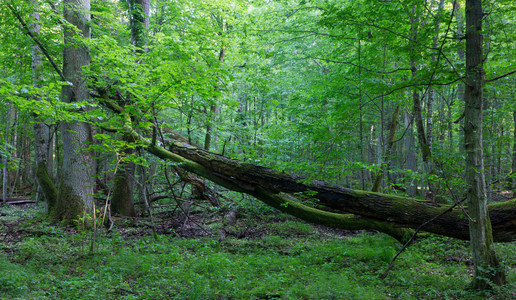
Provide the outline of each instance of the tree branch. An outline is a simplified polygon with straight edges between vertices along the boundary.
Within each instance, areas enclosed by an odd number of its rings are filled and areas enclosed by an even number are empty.
[[[41,43],[32,33],[27,25],[21,17],[20,15],[11,4],[7,3],[7,5],[9,9],[18,20],[29,36],[37,45],[46,57],[60,77],[63,82],[67,82],[64,75],[58,67],[46,49]]]
[[[503,78],[511,75],[515,73],[516,73],[516,70],[514,70],[512,71],[507,73],[491,79],[487,80],[484,81],[484,83],[492,82]]]

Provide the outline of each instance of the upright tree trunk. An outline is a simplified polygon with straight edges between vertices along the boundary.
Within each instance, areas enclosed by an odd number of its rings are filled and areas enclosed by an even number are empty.
[[[136,214],[134,207],[133,195],[135,178],[135,166],[134,162],[122,160],[119,165],[116,171],[114,178],[114,185],[111,200],[111,212],[116,213],[123,216],[135,216]],[[130,153],[125,152],[128,156]],[[134,153],[134,150],[129,151]]]
[[[405,146],[404,144],[405,151],[404,155],[406,160],[405,164],[405,168],[414,172],[417,170],[417,158],[415,148],[415,141],[412,120],[411,122],[409,114],[407,111],[404,118],[404,124],[407,129],[407,133],[405,137]],[[412,179],[407,185],[407,194],[410,196],[415,196],[417,193],[417,183],[415,179]]]
[[[76,121],[62,123],[63,161],[61,178],[56,205],[52,213],[54,219],[69,222],[73,220],[87,212],[91,212],[93,208],[93,190],[94,184],[93,175],[95,171],[95,162],[90,151],[86,149],[93,142],[90,124]],[[63,73],[69,85],[62,86],[62,100],[67,103],[85,101],[89,96],[86,80],[81,68],[90,64],[90,56],[88,48],[81,40],[90,38],[90,29],[89,25],[90,17],[90,0],[64,0],[64,16],[65,20],[80,31],[80,37],[76,36],[75,30],[71,28],[65,28],[65,47],[63,53]]]
[[[114,181],[113,192],[111,200],[111,212],[126,216],[135,216],[136,214],[134,207],[134,203],[133,199],[135,178],[135,164],[130,161],[122,160],[116,171]],[[150,0],[129,0],[131,20],[130,24],[131,28],[132,43],[137,48],[136,53],[141,54],[146,51],[147,43],[147,34],[149,23]],[[135,150],[127,147],[123,152],[126,156],[134,154]],[[124,141],[129,143],[133,141],[129,136],[124,136]]]
[[[359,100],[359,128],[360,134],[359,132],[360,142],[360,157],[361,163],[366,164],[366,159],[364,149],[364,139],[363,134],[364,128],[363,111],[363,107],[362,82],[362,74],[361,59],[362,54],[361,47],[361,41],[362,40],[358,39],[358,78]],[[360,177],[361,181],[361,186],[362,190],[366,190],[366,170],[363,166],[361,169],[361,173]]]
[[[455,6],[456,12],[455,10],[455,14],[457,25],[457,36],[462,37],[464,33],[464,21],[463,16],[460,9],[460,3],[461,2],[457,1]],[[465,60],[465,53],[464,48],[462,43],[460,43],[457,50],[457,54],[461,62]],[[459,152],[463,153],[465,152],[463,140],[464,140],[464,131],[460,129],[459,134],[460,138],[459,147]],[[464,99],[464,92],[465,88],[464,84],[458,84],[458,99]],[[463,120],[462,116],[456,123],[460,123],[462,129],[464,127]]]
[[[9,177],[8,167],[9,157],[8,151],[9,147],[10,127],[11,109],[12,109],[10,104],[8,104],[8,108],[6,120],[6,128],[4,140],[4,152],[5,150],[4,156],[2,160],[3,167],[2,170],[3,175],[2,178],[2,200],[4,204],[7,200],[8,195]]]
[[[413,94],[413,102],[414,120],[416,128],[417,136],[422,156],[423,164],[423,171],[428,174],[431,174],[431,149],[428,143],[422,115],[421,98],[419,91],[414,87]],[[411,22],[410,35],[411,37],[410,42],[416,52],[418,41],[418,34],[419,18],[411,17],[410,24]],[[411,74],[413,79],[417,76],[417,64],[415,52],[411,54],[410,61]],[[434,192],[430,183],[428,183],[429,191],[424,197],[433,201]],[[414,17],[416,14],[416,7],[414,7],[412,13]]]
[[[35,150],[35,165],[36,163],[35,178],[40,191],[43,195],[46,202],[47,212],[52,210],[54,208],[57,197],[57,191],[50,176],[51,172],[49,158],[51,155],[51,149],[50,145],[51,141],[51,131],[49,126],[44,123],[45,122],[36,115],[35,117],[34,127],[33,125],[35,142],[34,146]],[[41,51],[37,45],[33,44],[31,47],[33,85],[37,88],[41,87],[42,75],[42,56]],[[29,26],[31,31],[34,36],[38,36],[40,32],[39,21],[39,13],[36,12],[32,14],[33,20]],[[33,5],[37,5],[37,1],[31,0]]]
[[[394,140],[396,131],[398,126],[398,122],[400,107],[401,106],[397,105],[392,115],[391,120],[389,124],[389,130],[387,142],[387,146],[384,159],[383,160],[379,174],[377,175],[373,184],[372,192],[381,192],[381,184],[386,172],[390,169],[391,157],[392,149],[394,145]]]
[[[426,142],[428,147],[428,151],[431,157],[432,150],[433,144],[433,117],[434,109],[435,93],[435,89],[431,85],[428,90],[427,107],[426,130]],[[439,18],[444,7],[444,0],[440,0],[437,13],[435,18],[436,22],[436,28],[435,35],[433,39],[433,47],[437,49],[439,38],[439,34],[440,22]],[[433,162],[429,158],[427,164],[429,173],[432,174],[433,172]],[[431,56],[432,67],[436,68],[438,67],[434,65],[436,61],[436,56],[435,54]],[[433,190],[433,185],[429,182],[429,186],[432,193],[436,193]]]
[[[494,248],[491,224],[488,212],[483,160],[483,130],[482,126],[483,94],[483,83],[484,79],[482,41],[482,20],[483,16],[482,7],[482,0],[466,0],[466,75],[465,100],[465,124],[464,128],[466,157],[466,178],[469,188],[467,194],[469,214],[471,218],[469,226],[472,253],[475,271],[472,288],[484,290],[490,288],[493,283],[497,285],[505,283],[505,274],[498,262]]]
[[[133,45],[140,49],[136,50],[139,52],[144,52],[147,45],[147,40],[146,38],[149,25],[150,0],[129,0],[130,8],[129,6],[131,16],[130,21],[131,33]]]
[[[208,112],[206,128],[205,143],[205,147],[204,145],[205,150],[210,150],[212,140],[213,132],[212,124],[215,117],[217,113],[217,108],[216,99],[214,99],[214,103],[210,105],[210,111]],[[221,65],[224,62],[225,52],[225,46],[222,46],[219,53],[219,57],[218,60]],[[219,90],[219,86],[215,86],[215,90]]]
[[[512,117],[514,118],[514,143],[512,147],[512,171],[513,173],[516,172],[516,110],[512,113]],[[513,174],[512,181],[512,197],[515,198],[516,198],[516,178],[515,174]]]

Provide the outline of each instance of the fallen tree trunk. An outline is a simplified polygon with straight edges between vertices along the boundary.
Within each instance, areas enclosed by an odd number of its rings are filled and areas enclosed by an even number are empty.
[[[272,206],[291,214],[312,222],[337,228],[336,224],[344,220],[328,221],[329,216],[322,214],[323,211],[308,207],[294,201],[288,202],[286,198],[278,194],[283,192],[290,194],[310,192],[311,197],[318,199],[320,204],[344,213],[349,213],[361,216],[365,223],[373,224],[373,221],[383,225],[389,225],[394,230],[398,227],[416,228],[427,221],[432,219],[449,209],[450,205],[438,205],[405,197],[355,190],[329,184],[321,181],[306,182],[305,178],[287,173],[245,163],[206,151],[181,142],[174,142],[169,144],[169,151],[143,137],[132,129],[130,118],[124,117],[124,128],[113,129],[130,133],[135,139],[142,142],[146,145],[149,152],[163,159],[171,160],[180,164],[181,168],[197,174],[216,183],[232,190],[249,194]],[[491,204],[489,208],[495,242],[508,242],[516,239],[516,199],[502,203]],[[458,207],[440,216],[437,220],[426,225],[422,230],[459,239],[469,240],[469,229],[467,213]],[[110,107],[119,112],[124,111],[114,103],[107,103]],[[388,233],[379,226],[376,230]],[[296,209],[286,210],[289,206]],[[345,219],[351,221],[349,216]]]
[[[375,220],[393,223],[412,228],[416,228],[423,223],[448,209],[450,205],[441,205],[399,196],[355,190],[329,184],[321,181],[305,182],[304,178],[294,175],[234,160],[182,143],[175,143],[169,145],[169,151],[197,163],[208,169],[217,175],[226,179],[239,186],[245,186],[252,190],[254,186],[258,186],[270,192],[303,193],[308,191],[317,199],[321,205],[343,212],[355,214]],[[516,199],[509,201],[490,205],[489,209],[494,233],[496,241],[511,241],[516,239]],[[424,227],[424,231],[466,240],[469,240],[469,221],[465,212],[458,208],[450,211]]]
[[[28,204],[32,204],[36,203],[36,201],[28,199],[22,198],[5,198],[6,201],[4,201],[4,199],[0,197],[0,201],[2,201],[7,204],[16,205]]]

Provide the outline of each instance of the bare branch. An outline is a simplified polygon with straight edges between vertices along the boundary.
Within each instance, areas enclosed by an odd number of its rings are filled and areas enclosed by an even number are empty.
[[[507,73],[491,79],[487,80],[485,80],[485,83],[491,82],[504,78],[513,74],[516,73],[516,70],[514,70],[512,71]]]

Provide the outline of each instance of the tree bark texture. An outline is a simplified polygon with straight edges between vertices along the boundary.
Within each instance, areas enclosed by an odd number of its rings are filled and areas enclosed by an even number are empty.
[[[469,214],[471,218],[469,225],[471,247],[475,272],[472,284],[473,288],[482,290],[488,288],[493,284],[503,284],[505,280],[505,273],[499,265],[494,248],[491,222],[488,211],[483,159],[483,124],[482,120],[483,102],[483,88],[484,74],[483,65],[482,8],[482,0],[466,0],[466,72],[464,133],[465,137],[466,163],[466,181],[469,187],[467,194]]]
[[[56,206],[52,214],[55,220],[70,222],[85,213],[93,210],[93,196],[95,164],[91,151],[86,149],[92,142],[91,128],[89,124],[77,121],[62,123],[63,162],[61,178]],[[77,27],[80,33],[80,37],[76,36],[72,28],[65,28],[65,47],[63,53],[63,73],[69,84],[62,87],[62,100],[67,103],[85,101],[89,96],[86,79],[81,70],[85,66],[89,65],[90,61],[89,50],[80,39],[90,39],[90,28],[88,24],[90,20],[90,1],[80,0],[64,0],[64,18],[73,26]]]

